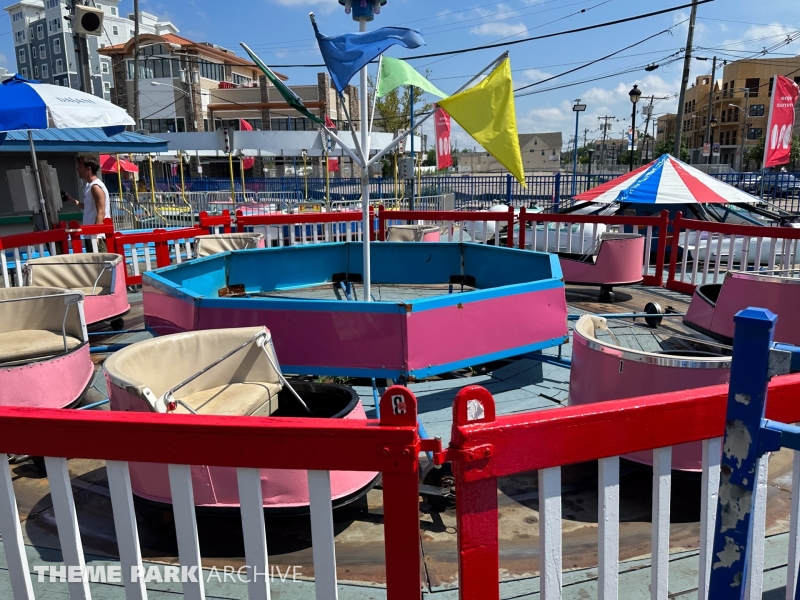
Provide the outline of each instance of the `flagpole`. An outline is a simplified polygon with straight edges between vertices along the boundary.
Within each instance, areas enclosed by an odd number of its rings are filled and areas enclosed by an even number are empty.
[[[365,302],[371,302],[371,265],[370,242],[370,192],[369,167],[368,163],[371,125],[368,113],[369,108],[368,85],[368,66],[364,65],[360,73],[361,141],[363,164],[361,177],[362,191],[362,239],[363,261],[363,298]],[[359,21],[359,32],[365,32],[367,27],[367,19],[363,17]]]
[[[433,110],[417,122],[414,127],[394,138],[390,144],[379,152],[373,158],[369,160],[368,165],[370,166],[382,158],[387,153],[393,149],[404,139],[410,135],[416,129],[420,128],[423,123],[436,112]],[[491,63],[485,67],[467,82],[458,89],[453,95],[457,94],[465,89],[481,76],[488,70],[493,68],[508,56],[507,50]]]
[[[376,86],[375,91],[373,95],[372,106],[372,110],[370,116],[369,132],[372,133],[373,129],[375,111],[377,99],[377,92],[378,86],[380,82],[380,77],[383,58],[382,53],[379,58],[378,67],[378,74],[376,80]],[[370,149],[368,146],[366,154],[368,159]],[[371,142],[371,137],[369,141]]]

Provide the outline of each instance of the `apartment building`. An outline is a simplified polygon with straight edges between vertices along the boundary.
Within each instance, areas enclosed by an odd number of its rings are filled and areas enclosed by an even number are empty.
[[[206,42],[196,42],[172,33],[162,35],[148,34],[140,36],[139,93],[141,127],[149,133],[215,131],[224,127],[239,130],[240,120],[246,120],[254,130],[318,130],[319,126],[290,107],[252,61],[237,56],[232,50]],[[114,89],[110,100],[134,115],[134,40],[99,49],[100,55],[109,59],[113,66]],[[346,117],[327,73],[318,73],[316,84],[291,86],[312,113],[329,116],[340,129],[347,129]],[[356,122],[360,115],[356,88],[349,86],[345,93],[351,117]],[[288,77],[277,74],[284,81]]]
[[[76,40],[73,35],[71,21],[66,18],[71,14],[67,0],[22,0],[5,8],[11,21],[17,71],[23,77],[57,85],[80,88],[81,83],[79,58],[75,50]],[[124,16],[119,13],[119,0],[103,0],[94,4],[104,12],[104,31],[102,36],[87,36],[91,90],[95,95],[110,100],[114,82],[111,59],[97,52],[102,48],[123,43],[133,37],[135,24],[133,15]],[[156,16],[148,13],[140,12],[140,31],[147,33],[178,33],[178,29],[169,22],[160,22]]]
[[[692,162],[701,163],[707,161],[702,155],[702,148],[705,137],[709,92],[712,96],[712,114],[716,119],[716,125],[713,129],[713,143],[720,144],[720,156],[711,161],[729,165],[736,170],[749,167],[742,164],[742,149],[756,145],[766,132],[774,75],[780,74],[800,83],[800,56],[788,58],[749,59],[723,64],[721,78],[711,84],[706,76],[698,77],[694,85],[687,91],[682,128],[690,149]]]

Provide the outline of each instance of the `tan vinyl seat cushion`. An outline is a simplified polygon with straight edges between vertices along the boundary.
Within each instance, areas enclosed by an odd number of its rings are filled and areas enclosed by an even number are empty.
[[[248,416],[256,413],[268,415],[277,410],[277,395],[282,386],[278,384],[257,382],[246,382],[244,383],[234,383],[196,392],[183,396],[176,392],[175,398],[184,402],[199,414],[234,416]],[[175,413],[189,414],[189,410],[179,404]]]
[[[45,330],[17,330],[19,331],[0,332],[0,362],[6,362],[42,358],[64,353],[64,341],[61,334]],[[67,350],[72,350],[81,344],[81,340],[67,335]]]

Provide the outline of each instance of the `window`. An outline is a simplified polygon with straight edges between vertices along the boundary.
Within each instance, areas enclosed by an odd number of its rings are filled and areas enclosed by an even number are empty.
[[[279,119],[271,119],[271,130],[314,130],[317,128],[309,118],[281,118]]]
[[[54,79],[54,84],[60,86],[61,84],[60,80],[56,79],[55,81]]]
[[[20,31],[15,32],[15,43],[18,44],[26,41],[26,34],[25,30],[22,30]]]
[[[26,53],[24,48],[20,48],[18,53],[19,57],[19,63],[21,64],[25,64],[26,62]]]
[[[754,140],[760,139],[763,134],[763,128],[750,128],[747,135],[747,139]]]
[[[54,70],[54,74],[58,75],[59,74],[63,73],[63,63],[62,59],[57,59],[55,62]]]
[[[113,7],[110,7],[112,17],[113,16],[117,16],[117,8],[112,6]]]
[[[732,133],[731,140],[732,145],[736,145],[737,143],[737,131],[734,130]]]
[[[224,65],[210,62],[205,60],[199,60],[200,72],[201,77],[218,81],[225,81],[225,72]]]
[[[38,66],[34,66],[34,77],[37,78],[39,77],[39,68]]]
[[[252,79],[232,72],[232,83],[239,85],[249,85],[252,83]]]
[[[47,56],[46,50],[46,46],[42,43],[39,47],[39,57],[43,59]]]
[[[27,78],[28,74],[28,72],[27,68],[22,68],[21,71],[21,75],[23,78]]]
[[[110,82],[104,82],[103,85],[105,91],[108,92],[110,91]]]
[[[29,32],[30,35],[30,39],[33,40],[34,38],[34,31],[33,27],[30,27]]]
[[[60,0],[47,0],[47,2],[46,6],[48,9],[57,7],[59,4]]]
[[[541,156],[544,156],[545,155],[545,151],[543,149],[541,152]]]
[[[747,78],[745,81],[745,85],[744,87],[750,89],[749,95],[751,98],[758,97],[759,94],[760,80],[759,78]]]
[[[102,73],[106,73],[105,74],[109,73],[109,66],[107,62],[103,61],[102,63],[101,61],[101,67]]]
[[[749,116],[754,117],[763,117],[765,113],[765,104],[759,104],[757,105],[751,105],[749,108]]]
[[[37,48],[36,46],[32,46],[31,48],[32,58],[37,58]]]
[[[12,22],[17,22],[23,19],[23,13],[24,12],[20,11],[15,13],[12,16]]]
[[[48,21],[48,31],[51,33],[55,33],[61,30],[61,19],[55,18]]]
[[[53,54],[57,54],[55,55],[61,54],[62,49],[61,46],[61,38],[57,38],[53,40]]]
[[[42,65],[41,73],[43,78],[49,78],[49,67],[46,63]]]
[[[184,118],[180,117],[176,119],[145,119],[142,121],[143,127],[148,133],[154,133],[185,132],[185,123]]]
[[[118,26],[113,26],[112,28],[112,32],[114,36],[118,36],[119,34]]]
[[[44,39],[44,27],[41,23],[37,25],[37,36],[39,40]]]

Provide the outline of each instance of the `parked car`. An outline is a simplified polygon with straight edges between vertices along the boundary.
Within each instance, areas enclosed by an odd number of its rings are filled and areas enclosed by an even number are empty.
[[[788,197],[800,195],[800,180],[788,173],[774,173],[769,176],[765,176],[765,193],[773,197]]]

